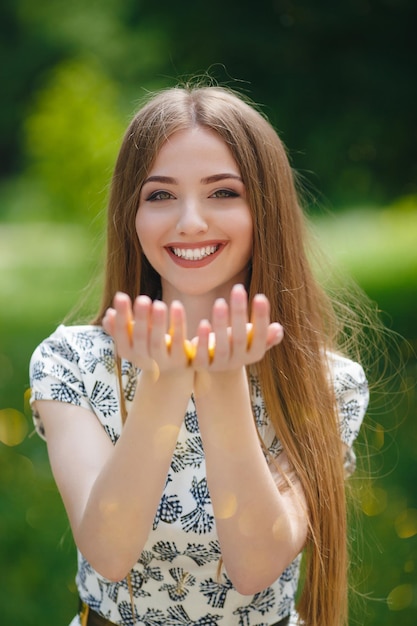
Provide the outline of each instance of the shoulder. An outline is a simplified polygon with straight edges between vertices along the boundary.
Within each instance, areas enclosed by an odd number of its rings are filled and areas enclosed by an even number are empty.
[[[40,343],[34,352],[31,359],[31,371],[35,362],[43,362],[50,359],[54,359],[63,363],[78,363],[86,354],[90,356],[108,349],[113,354],[113,340],[100,326],[86,325],[70,326],[60,325],[52,334]]]
[[[105,373],[113,373],[115,365],[115,359],[113,339],[100,327],[91,325],[69,326],[61,325],[35,349],[30,361],[30,375],[32,387],[47,379],[57,379],[68,384],[77,381],[93,379],[101,368]]]
[[[114,363],[114,351],[112,338],[104,332],[103,328],[96,326],[68,326],[60,325],[51,335],[41,342],[32,354],[29,369],[32,389],[47,381],[59,380],[68,384],[81,380],[85,374],[93,373],[98,362],[107,362]]]
[[[114,340],[105,332],[101,326],[87,325],[75,325],[73,326],[59,325],[56,330],[39,345],[38,349],[50,350],[54,352],[61,351],[66,347],[75,351],[81,352],[92,349],[96,346],[112,345]]]
[[[363,368],[361,364],[337,353],[333,352],[327,353],[327,359],[329,371],[329,375],[333,385],[335,393],[337,398],[349,392],[354,392],[367,400],[369,392],[367,379]]]
[[[347,446],[351,447],[358,434],[368,406],[369,400],[369,392],[367,379],[363,368],[361,364],[336,353],[330,353],[327,355],[329,370],[329,376],[333,387],[339,415],[341,435],[342,439]]]
[[[43,429],[35,404],[37,400],[53,400],[79,406],[95,412],[101,421],[105,421],[118,410],[115,370],[114,345],[111,337],[99,326],[67,326],[61,325],[35,349],[30,362],[31,403],[38,432],[43,435]]]

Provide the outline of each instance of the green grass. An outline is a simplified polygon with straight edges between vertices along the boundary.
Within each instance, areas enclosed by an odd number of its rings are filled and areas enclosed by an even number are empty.
[[[47,223],[0,224],[0,284],[4,305],[0,314],[2,319],[7,323],[31,326],[33,322],[49,323],[62,319],[77,302],[81,291],[86,290],[86,286],[90,279],[97,256],[96,251],[97,243],[89,235],[87,229],[73,224],[56,224]]]
[[[329,255],[341,264],[346,266],[359,283],[366,287],[385,289],[390,285],[397,285],[399,280],[404,286],[417,277],[417,204],[413,211],[407,206],[398,205],[381,210],[359,209],[325,218],[316,218],[315,223],[321,240]]]
[[[97,288],[85,288],[98,262],[97,245],[86,228],[68,224],[10,223],[0,224],[0,291],[2,295],[0,315],[0,438],[7,439],[2,409],[12,408],[23,414],[27,433],[20,444],[12,446],[0,443],[0,554],[4,581],[0,588],[1,621],[8,626],[32,626],[36,624],[68,624],[76,608],[74,548],[64,510],[50,473],[45,444],[36,436],[31,436],[33,429],[24,396],[28,386],[27,372],[30,355],[38,343],[53,330],[79,301],[81,292],[85,300],[84,315],[96,307]],[[410,358],[402,380],[396,383],[394,396],[386,398],[387,410],[378,402],[371,410],[366,431],[370,444],[372,468],[376,476],[372,491],[362,494],[363,508],[361,523],[364,529],[365,559],[361,572],[361,590],[372,596],[359,605],[356,622],[362,626],[393,625],[414,626],[417,609],[417,496],[415,487],[417,452],[417,403],[414,388],[417,370],[415,360]],[[334,264],[349,272],[386,313],[389,324],[412,344],[416,343],[417,297],[417,209],[409,206],[399,205],[379,212],[364,210],[314,220],[317,235]],[[399,340],[400,351],[407,352],[405,340]]]

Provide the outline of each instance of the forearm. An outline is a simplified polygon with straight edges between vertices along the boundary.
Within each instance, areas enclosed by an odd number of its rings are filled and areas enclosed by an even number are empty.
[[[211,374],[210,379],[205,381],[204,390],[195,397],[206,459],[208,485],[212,500],[225,568],[238,590],[244,593],[255,593],[272,583],[298,554],[305,540],[306,526],[306,512],[302,505],[294,507],[292,500],[279,492],[267,464],[259,442],[252,413],[248,385],[244,368],[236,371]]]
[[[112,579],[122,579],[137,560],[148,537],[164,487],[176,442],[192,389],[192,373],[186,372],[180,375],[162,375],[155,383],[151,374],[143,373],[139,376],[134,400],[120,438],[95,481],[79,525],[74,531],[77,544],[83,554],[96,569],[105,576]]]

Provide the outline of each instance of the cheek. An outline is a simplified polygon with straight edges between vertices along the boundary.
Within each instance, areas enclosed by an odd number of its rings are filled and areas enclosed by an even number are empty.
[[[242,219],[241,224],[242,224],[241,228],[240,237],[242,244],[242,248],[246,253],[248,257],[248,261],[252,257],[253,245],[253,222],[251,214],[249,212],[245,215],[245,219]]]
[[[150,231],[151,222],[148,215],[142,211],[138,211],[136,215],[135,224],[136,233],[143,251],[146,246],[146,242],[150,240],[151,234],[151,229]]]
[[[142,228],[143,217],[142,214],[138,209],[135,220],[135,225],[136,233],[140,241],[141,236]]]
[[[154,249],[152,237],[152,232],[149,227],[150,227],[150,222],[147,216],[140,211],[138,211],[135,221],[135,226],[136,234],[139,244],[142,253],[149,263],[153,267],[155,259],[153,257],[152,249]]]

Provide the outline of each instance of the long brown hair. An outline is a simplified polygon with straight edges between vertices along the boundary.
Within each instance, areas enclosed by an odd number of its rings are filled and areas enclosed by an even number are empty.
[[[308,626],[340,626],[347,622],[347,578],[348,560],[346,542],[346,502],[342,447],[333,393],[329,383],[325,357],[326,351],[335,349],[338,322],[329,299],[314,277],[307,257],[305,220],[296,189],[294,175],[283,144],[270,124],[255,108],[233,92],[219,87],[186,86],[165,90],[149,100],[135,116],[125,134],[113,176],[108,215],[107,263],[102,304],[94,323],[99,324],[116,291],[122,291],[134,298],[140,293],[156,298],[161,290],[159,278],[142,253],[135,229],[135,220],[142,184],[159,150],[168,137],[179,130],[197,125],[214,130],[228,145],[240,169],[253,217],[253,258],[248,288],[250,299],[257,293],[264,293],[271,303],[271,319],[281,322],[285,329],[285,338],[281,345],[269,351],[253,369],[260,381],[267,410],[278,437],[303,488],[307,499],[310,531],[306,551],[306,563],[303,587],[298,603],[299,613]]]

